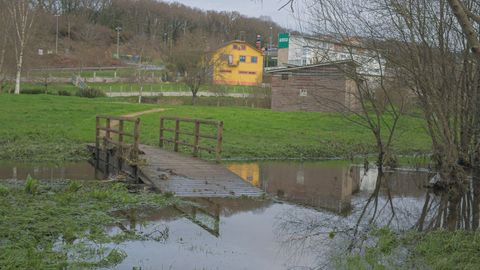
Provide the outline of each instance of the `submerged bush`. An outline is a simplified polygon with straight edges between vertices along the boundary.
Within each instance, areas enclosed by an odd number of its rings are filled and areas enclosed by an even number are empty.
[[[70,192],[76,192],[82,188],[82,184],[79,183],[81,182],[75,181],[71,181],[69,185],[67,190]]]
[[[89,98],[104,97],[105,95],[106,94],[102,91],[97,89],[91,88],[87,88],[85,89],[81,89],[77,90],[76,95],[76,96]]]
[[[39,182],[38,180],[33,178],[29,175],[28,175],[26,180],[25,187],[25,192],[29,194],[37,194],[39,190]]]
[[[1,184],[0,185],[0,196],[4,196],[8,194],[9,190],[7,187]]]

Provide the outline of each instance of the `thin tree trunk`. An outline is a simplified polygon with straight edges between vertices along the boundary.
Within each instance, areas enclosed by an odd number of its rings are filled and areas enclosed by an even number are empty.
[[[142,102],[143,87],[143,85],[141,85],[139,93],[138,103],[141,104]]]
[[[21,74],[23,62],[23,49],[24,51],[23,44],[22,43],[20,50],[19,58],[18,59],[16,75],[15,88],[15,94],[20,94],[21,88],[20,90],[21,78]]]
[[[5,59],[6,50],[7,36],[5,33],[2,42],[2,48],[0,54],[0,74],[4,73],[3,72],[3,68]]]

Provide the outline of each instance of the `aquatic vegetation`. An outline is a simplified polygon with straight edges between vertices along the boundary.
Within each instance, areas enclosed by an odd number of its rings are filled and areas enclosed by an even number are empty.
[[[124,185],[116,183],[80,182],[43,183],[30,177],[24,184],[8,183],[0,185],[0,269],[42,269],[87,268],[109,267],[120,263],[128,255],[111,244],[132,240],[146,240],[159,241],[168,236],[168,227],[156,235],[145,235],[134,230],[120,230],[116,233],[109,232],[106,228],[115,226],[123,221],[122,216],[114,216],[113,211],[143,207],[161,208],[180,202],[173,197],[167,198],[159,194],[139,192],[133,193]]]
[[[468,231],[462,230],[451,232],[453,231],[438,230],[426,232],[409,231],[402,233],[396,233],[388,228],[375,228],[368,236],[369,240],[374,240],[359,252],[358,250],[347,256],[339,256],[336,260],[336,268],[339,269],[480,269],[480,258],[476,255],[480,249],[480,232],[476,231]]]

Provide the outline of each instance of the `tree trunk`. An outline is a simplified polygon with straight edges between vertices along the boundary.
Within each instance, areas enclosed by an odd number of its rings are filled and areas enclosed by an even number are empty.
[[[197,93],[198,92],[194,90],[193,92],[192,90],[192,105],[196,105]]]
[[[14,93],[18,95],[19,93],[20,95],[21,88],[20,90],[21,78],[21,74],[23,62],[23,45],[22,43],[20,50],[20,52],[17,64],[16,78],[15,85],[15,89]]]
[[[2,43],[2,48],[0,54],[0,74],[4,73],[3,72],[3,67],[5,59],[6,50],[7,36],[5,33]]]
[[[142,103],[142,99],[143,89],[143,84],[140,88],[138,102],[140,105]]]
[[[479,227],[480,217],[480,168],[476,165],[473,170],[472,181],[473,192],[472,213],[472,229],[476,231]]]

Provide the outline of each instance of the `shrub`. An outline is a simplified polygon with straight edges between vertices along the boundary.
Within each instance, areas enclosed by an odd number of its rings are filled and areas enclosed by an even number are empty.
[[[57,94],[61,96],[71,96],[71,92],[70,92],[66,90],[59,90]]]
[[[85,89],[80,89],[76,92],[76,96],[89,98],[104,97],[105,95],[106,94],[102,91],[97,89],[91,88],[87,88]]]
[[[37,194],[39,190],[39,182],[38,180],[33,178],[29,175],[28,175],[26,180],[25,187],[25,192],[29,194]]]
[[[45,92],[45,90],[37,89],[22,89],[21,92],[21,94],[44,94]]]
[[[0,194],[1,196],[5,196],[9,193],[9,189],[5,186],[1,184],[0,185]]]
[[[76,192],[82,188],[82,186],[79,182],[75,181],[74,181],[70,182],[70,183],[68,187],[68,191],[73,193]]]

